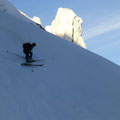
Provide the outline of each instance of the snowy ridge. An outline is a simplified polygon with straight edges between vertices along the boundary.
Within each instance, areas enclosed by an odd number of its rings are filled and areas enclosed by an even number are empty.
[[[4,12],[0,10],[0,37],[1,35],[0,44],[0,120],[119,120],[120,116],[119,112],[120,110],[120,97],[119,93],[120,89],[120,67],[117,65],[93,53],[75,45],[58,37],[44,31],[18,18]],[[21,67],[20,64],[26,60],[13,54],[7,53],[7,50],[23,56],[22,49],[22,42],[30,42],[36,42],[37,44],[36,48],[33,49],[34,54],[33,58],[45,58],[46,60],[44,67]]]

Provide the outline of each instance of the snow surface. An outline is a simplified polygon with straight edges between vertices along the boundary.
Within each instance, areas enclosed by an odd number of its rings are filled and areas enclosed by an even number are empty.
[[[21,19],[11,15],[1,10],[0,11],[0,120],[119,120],[120,118],[120,67],[117,65],[87,50],[86,50],[58,37],[53,35],[34,26],[33,25],[23,21]],[[36,59],[40,58],[44,58],[47,60],[37,63],[44,63],[44,67],[22,67],[20,64],[26,61],[22,57],[15,55],[17,54],[23,56],[22,47],[23,42],[36,42],[37,46],[33,50],[34,54],[33,58]]]
[[[31,21],[31,17],[30,19],[26,14],[19,10],[16,10],[18,9],[7,0],[0,0],[0,10],[1,10],[10,14],[16,17],[17,17],[25,22],[31,23],[32,24],[36,26],[37,27],[38,27],[35,22]]]

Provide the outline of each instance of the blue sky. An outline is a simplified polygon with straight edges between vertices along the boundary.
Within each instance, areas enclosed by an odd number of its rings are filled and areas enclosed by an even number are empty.
[[[87,49],[96,53],[120,65],[120,18],[120,0],[8,0],[15,6],[26,14],[31,17],[36,16],[40,17],[41,21],[43,26],[50,25],[56,14],[59,7],[68,8],[72,9],[77,15],[83,19],[83,30],[82,28],[83,33],[83,37],[85,42],[87,46]]]

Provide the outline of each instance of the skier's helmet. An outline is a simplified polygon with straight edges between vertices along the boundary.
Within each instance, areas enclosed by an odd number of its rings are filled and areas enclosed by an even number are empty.
[[[32,43],[33,48],[35,45],[36,47],[36,43]]]

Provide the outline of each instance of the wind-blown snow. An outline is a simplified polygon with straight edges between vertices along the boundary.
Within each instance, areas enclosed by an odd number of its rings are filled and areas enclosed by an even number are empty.
[[[60,38],[42,30],[28,23],[1,10],[0,11],[0,120],[119,120],[120,116],[119,112],[120,110],[120,67],[113,63],[97,55]],[[22,67],[20,64],[26,61],[21,57],[14,54],[17,54],[23,56],[22,49],[22,42],[36,42],[37,44],[33,51],[34,53],[33,58],[36,59],[43,58],[47,59],[43,62],[37,62],[40,63],[44,63],[44,67]]]

